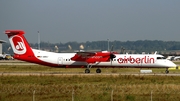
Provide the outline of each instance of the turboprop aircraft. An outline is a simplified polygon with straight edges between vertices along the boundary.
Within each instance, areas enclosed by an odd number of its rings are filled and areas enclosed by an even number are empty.
[[[69,67],[76,68],[81,68],[85,67],[85,73],[90,73],[90,70],[92,66],[97,67],[96,73],[101,73],[101,67],[110,67],[108,68],[114,67],[121,68],[125,67],[138,68],[166,68],[165,73],[169,73],[168,68],[172,67],[176,67],[176,66],[173,62],[166,59],[161,55],[154,53],[156,54],[118,54],[115,52],[104,51],[94,52],[85,52],[65,53],[60,53],[50,52],[34,49],[31,48],[26,39],[24,36],[25,32],[22,30],[6,30],[5,33],[8,37],[11,45],[14,52],[14,58],[17,59],[25,61],[53,67],[60,67],[71,68]]]

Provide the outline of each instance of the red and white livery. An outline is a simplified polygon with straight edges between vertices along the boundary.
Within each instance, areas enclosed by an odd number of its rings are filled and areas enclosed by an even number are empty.
[[[54,67],[64,67],[68,68],[70,67],[77,68],[75,67],[80,68],[85,67],[85,73],[90,73],[90,69],[93,65],[94,66],[99,68],[95,71],[98,73],[102,73],[100,67],[115,67],[120,68],[124,67],[141,68],[166,68],[166,73],[169,73],[168,68],[172,67],[176,67],[176,66],[173,62],[166,59],[161,55],[157,54],[118,54],[114,52],[103,51],[95,52],[85,52],[65,53],[60,53],[50,52],[34,49],[31,48],[26,39],[24,36],[25,32],[22,30],[6,30],[5,33],[8,37],[11,45],[14,52],[14,58],[17,59],[25,61]]]

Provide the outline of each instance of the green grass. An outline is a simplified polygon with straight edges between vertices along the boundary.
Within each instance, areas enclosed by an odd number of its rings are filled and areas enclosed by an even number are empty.
[[[0,74],[0,101],[32,101],[33,97],[33,91],[34,95],[35,101],[72,101],[72,96],[75,101],[111,101],[113,96],[113,101],[146,101],[150,100],[152,91],[152,95],[153,101],[179,101],[180,97],[180,76],[166,76],[168,75],[159,76],[155,75],[151,76],[140,75],[136,76],[132,75],[121,75],[121,73],[129,73],[127,74],[135,73],[139,73],[140,69],[136,68],[102,68],[102,73],[109,73],[111,74],[115,73],[119,73],[116,76],[112,75],[89,75],[91,76],[83,75],[69,75],[71,76],[63,75],[57,75],[59,76],[51,75],[47,76],[43,75],[35,76],[36,75],[22,76],[11,76]],[[53,68],[45,66],[38,65],[26,66],[18,66],[0,65],[0,72],[31,72],[54,73],[84,73],[85,68]],[[152,69],[154,73],[164,73],[165,69]],[[170,70],[170,73],[180,73],[179,70]],[[90,72],[95,73],[96,68],[92,68]]]
[[[0,72],[40,72],[47,73],[45,72],[50,73],[84,73],[85,68],[57,68],[45,66],[39,65],[0,65]],[[139,73],[140,71],[140,69],[138,68],[101,68],[103,74],[104,73]],[[151,68],[149,69],[153,71],[153,73],[165,73],[165,68]],[[179,70],[173,69],[175,70],[170,70],[170,73],[180,73],[180,70]],[[92,68],[91,69],[91,73],[96,73],[96,69],[98,68],[94,67]],[[145,68],[146,70],[149,68]]]
[[[35,97],[37,101],[41,100],[50,101],[55,101],[59,100],[64,101],[71,101],[73,95],[75,101],[110,101],[112,92],[113,92],[113,97],[114,101],[143,101],[150,100],[151,92],[153,92],[153,99],[156,101],[178,101],[180,97],[179,98],[180,88],[180,80],[179,82],[180,77],[176,76],[136,76],[130,75],[108,76],[103,76],[99,75],[91,76],[84,76],[79,76],[0,76],[0,100],[9,101],[16,100],[21,101],[28,100],[32,100],[33,92],[35,90]]]

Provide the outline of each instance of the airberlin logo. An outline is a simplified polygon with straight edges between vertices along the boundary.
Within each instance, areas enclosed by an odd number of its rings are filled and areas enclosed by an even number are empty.
[[[24,54],[26,52],[26,48],[23,40],[21,37],[16,35],[17,36],[14,36],[9,39],[13,49],[14,53],[19,54]]]
[[[16,44],[15,48],[20,51],[24,50],[24,47],[23,42],[17,42],[17,46]]]
[[[147,56],[145,56],[141,58],[134,58],[130,56],[128,57],[124,56],[124,58],[120,58],[118,59],[118,63],[122,64],[125,63],[138,64],[142,63],[149,64],[153,64],[155,61],[155,59],[151,57]]]

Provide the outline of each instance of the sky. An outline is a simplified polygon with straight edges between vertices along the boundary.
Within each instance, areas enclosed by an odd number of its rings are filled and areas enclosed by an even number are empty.
[[[5,30],[10,29],[18,29],[26,31],[25,38],[31,43],[38,43],[38,30],[40,33],[40,37],[41,41],[45,42],[56,43],[63,43],[77,41],[75,42],[98,41],[102,41],[106,40],[115,41],[125,41],[148,40],[178,41],[180,40],[180,0],[0,0],[0,40],[4,40],[9,42],[7,35],[3,34]]]

